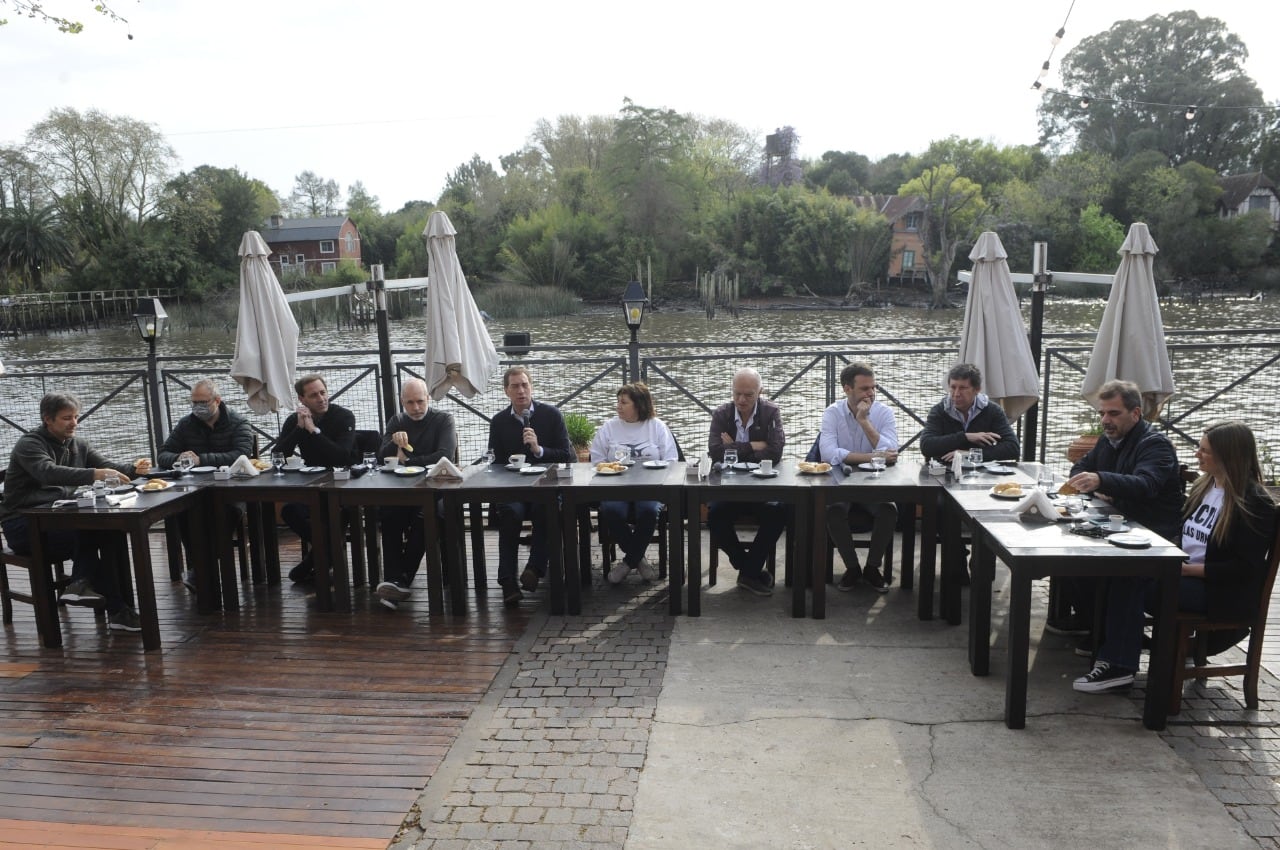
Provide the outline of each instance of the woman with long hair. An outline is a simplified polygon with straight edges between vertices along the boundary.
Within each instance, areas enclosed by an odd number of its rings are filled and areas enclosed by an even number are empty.
[[[634,382],[621,386],[616,393],[616,416],[602,424],[595,434],[590,447],[590,460],[596,462],[615,460],[614,452],[625,450],[627,460],[678,460],[679,452],[671,429],[656,416],[651,395],[646,383]],[[644,556],[655,531],[661,503],[654,501],[626,502],[605,500],[598,508],[599,519],[623,552],[623,556],[610,570],[607,577],[611,584],[620,584],[632,569],[637,570],[644,581],[651,581],[657,577],[657,571]]]
[[[1267,555],[1275,533],[1275,505],[1263,484],[1255,437],[1247,426],[1234,420],[1207,425],[1196,452],[1201,474],[1192,486],[1185,503],[1179,545],[1188,556],[1179,585],[1179,610],[1205,614],[1214,619],[1247,619],[1257,610],[1267,569]],[[1090,673],[1075,680],[1073,689],[1094,694],[1131,685],[1138,666],[1146,610],[1154,607],[1151,581],[1112,580],[1108,593],[1106,638]],[[1210,654],[1222,651],[1244,637],[1235,634],[1231,643],[1210,647]]]

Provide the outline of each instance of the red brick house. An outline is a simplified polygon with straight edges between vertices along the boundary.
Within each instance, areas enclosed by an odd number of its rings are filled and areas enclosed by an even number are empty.
[[[853,202],[862,208],[876,211],[888,220],[892,233],[887,280],[892,283],[910,283],[918,281],[927,283],[928,279],[924,259],[926,250],[922,235],[925,202],[918,196],[871,195],[852,197]]]
[[[323,274],[335,271],[340,261],[349,260],[362,267],[360,236],[355,225],[347,216],[295,219],[290,220],[277,215],[271,217],[268,227],[261,234],[272,251],[269,261],[278,275],[282,276],[286,273],[303,274]]]

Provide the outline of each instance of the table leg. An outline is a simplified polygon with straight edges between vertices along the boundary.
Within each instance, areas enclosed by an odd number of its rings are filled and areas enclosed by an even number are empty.
[[[940,615],[948,624],[957,625],[961,623],[961,577],[966,568],[962,534],[963,519],[959,510],[948,510],[944,519],[944,543],[940,593]]]
[[[57,601],[53,591],[52,574],[44,548],[43,533],[37,520],[33,517],[29,519],[30,553],[34,566],[31,573],[33,604],[37,627],[43,646],[50,648],[59,648],[63,645],[57,608]],[[6,568],[0,565],[0,569]]]
[[[582,585],[579,556],[581,550],[580,541],[580,531],[578,523],[578,511],[571,504],[563,504],[559,512],[561,521],[562,553],[564,569],[564,587],[567,609],[570,614],[576,615],[581,613]],[[588,570],[590,561],[587,561]]]
[[[688,616],[700,616],[701,552],[701,527],[700,523],[701,497],[689,496],[686,500],[686,517],[688,540],[687,548],[688,560],[687,580],[688,584]]]
[[[487,593],[487,570],[485,560],[483,502],[470,502],[470,526],[473,581],[477,598],[483,598]],[[462,529],[460,524],[457,532],[462,535]]]
[[[1022,570],[1011,568],[1011,591],[1008,618],[1008,667],[1006,678],[1005,720],[1007,728],[1020,729],[1025,727],[1027,685],[1028,680],[1029,637],[1032,584],[1030,577]]]
[[[969,625],[969,658],[973,675],[984,676],[989,674],[990,662],[990,628],[993,580],[994,576],[994,557],[990,547],[985,545],[980,534],[975,533],[973,539],[974,566],[969,601],[970,610]]]
[[[900,517],[906,518],[899,523],[902,530],[899,585],[901,589],[908,590],[912,589],[914,585],[915,555],[915,544],[917,528],[916,518],[917,510],[917,504],[913,502],[899,502],[897,506]]]
[[[345,539],[340,509],[335,500],[312,499],[308,504],[310,512],[312,532],[311,551],[315,573],[316,606],[319,611],[330,612],[335,610],[334,578],[331,572],[331,553],[335,559],[344,557]],[[326,527],[321,531],[319,519],[327,515]]]
[[[439,615],[445,612],[444,566],[441,557],[440,532],[435,497],[428,495],[422,509],[423,535],[427,576],[428,610],[430,614]],[[451,574],[451,588],[458,583],[455,577]],[[452,605],[454,613],[459,613],[459,607],[456,603]]]
[[[1177,574],[1172,573],[1158,580],[1159,598],[1159,610],[1153,626],[1153,646],[1148,669],[1147,690],[1144,703],[1143,722],[1147,729],[1158,731],[1166,727],[1171,691],[1173,684],[1172,667],[1175,657],[1177,594],[1180,579]]]
[[[817,619],[825,619],[826,574],[827,508],[825,488],[815,488],[811,495],[814,531],[809,547],[808,579],[807,583],[812,592],[812,618]],[[806,582],[796,581],[793,588],[792,617],[804,617]],[[798,510],[797,515],[803,512]]]
[[[669,613],[674,616],[680,615],[683,611],[682,595],[683,583],[685,579],[685,555],[683,547],[684,499],[681,495],[667,502],[668,521],[668,550],[669,554],[668,579]]]
[[[937,570],[938,508],[936,495],[928,495],[922,503],[920,536],[921,542],[918,595],[917,605],[918,619],[927,620],[932,618],[932,611],[935,575]]]
[[[234,611],[238,609],[238,587],[231,531],[227,524],[228,512],[225,504],[214,500],[212,508],[214,523],[214,540],[215,558],[206,571],[208,578],[202,582],[198,579],[197,608],[202,613],[212,613],[218,610]],[[192,529],[200,523],[191,520],[188,525]]]
[[[559,509],[558,500],[549,500],[545,506],[545,517],[548,551],[548,570],[550,601],[550,614],[562,616],[566,613],[565,598],[565,582],[563,552],[563,538],[560,519],[558,515]]]
[[[159,649],[161,645],[153,574],[148,537],[148,529],[143,525],[132,529],[129,533],[133,557],[133,568],[136,579],[136,590],[138,601],[138,611],[142,627],[142,637],[144,649],[149,651]]]

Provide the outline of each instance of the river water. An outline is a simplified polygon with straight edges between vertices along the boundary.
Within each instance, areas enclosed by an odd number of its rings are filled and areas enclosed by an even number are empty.
[[[765,376],[766,395],[785,389],[782,396],[792,453],[802,454],[814,437],[827,391],[820,370],[795,381],[807,358],[783,354],[820,343],[846,342],[851,355],[871,359],[882,387],[921,417],[941,395],[944,372],[952,361],[941,349],[954,348],[963,320],[963,309],[931,311],[913,308],[892,307],[844,311],[745,309],[737,319],[723,313],[709,321],[700,310],[650,312],[640,333],[641,343],[699,343],[666,351],[643,348],[642,355],[676,354],[658,365],[667,377],[646,368],[662,417],[670,423],[685,448],[697,452],[705,439],[706,407],[728,400],[729,375],[734,365],[756,365]],[[0,359],[20,372],[49,371],[36,365],[110,357],[142,358],[146,350],[130,326],[0,341]],[[606,375],[585,393],[573,396],[579,386],[598,377],[603,368],[588,354],[538,354],[528,355],[537,394],[600,421],[612,415],[613,392],[621,381],[620,370]],[[610,358],[625,357],[626,332],[620,310],[593,310],[578,315],[535,320],[493,320],[488,330],[499,346],[505,332],[528,331],[535,346],[607,344]],[[1280,310],[1275,302],[1217,298],[1194,303],[1171,300],[1161,304],[1166,330],[1267,329],[1280,325]],[[340,363],[376,363],[377,336],[373,328],[304,327],[299,351],[327,354],[301,358],[303,368]],[[218,356],[217,364],[195,368],[224,375],[235,344],[234,329],[197,330],[184,320],[182,309],[175,309],[170,334],[159,344],[163,367],[179,357]],[[1186,354],[1174,370],[1186,406],[1233,379],[1240,362],[1206,351]],[[1087,334],[1069,343],[1089,348],[1106,303],[1103,299],[1049,300],[1045,306],[1045,334]],[[390,337],[397,361],[419,369],[426,324],[422,317],[393,321]],[[34,424],[38,390],[34,385],[10,386],[12,379],[0,381],[0,403],[6,416],[24,428]],[[1082,402],[1063,422],[1055,413],[1048,441],[1051,463],[1061,464],[1061,447],[1090,417]],[[464,410],[451,408],[459,419],[464,458],[478,454],[484,439],[483,422]],[[471,401],[477,410],[491,412],[506,402],[495,386]],[[941,338],[927,353],[901,353],[904,339]],[[372,392],[364,403],[363,427],[376,427],[377,404]],[[905,440],[920,427],[899,415],[899,428]],[[94,390],[77,386],[88,378],[69,378],[70,389],[92,399]],[[243,408],[242,396],[228,381],[224,391],[230,402]],[[0,449],[7,453],[17,431],[9,428],[0,438]],[[182,415],[180,393],[170,400],[171,415]],[[1063,388],[1078,387],[1079,377],[1064,378]],[[1024,320],[1029,322],[1030,300],[1023,299]],[[273,423],[258,421],[265,434],[272,434]],[[1280,435],[1266,435],[1266,440],[1280,448]],[[359,410],[353,389],[346,403]],[[1045,347],[1068,343],[1051,337]],[[710,354],[723,359],[700,360]],[[1213,415],[1224,415],[1220,404]]]

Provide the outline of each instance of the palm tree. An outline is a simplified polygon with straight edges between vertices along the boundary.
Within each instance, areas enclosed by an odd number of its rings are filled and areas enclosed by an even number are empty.
[[[24,276],[33,290],[42,290],[44,269],[69,264],[75,255],[69,240],[63,234],[57,209],[53,206],[30,207],[20,203],[0,213],[0,265],[17,271]]]

